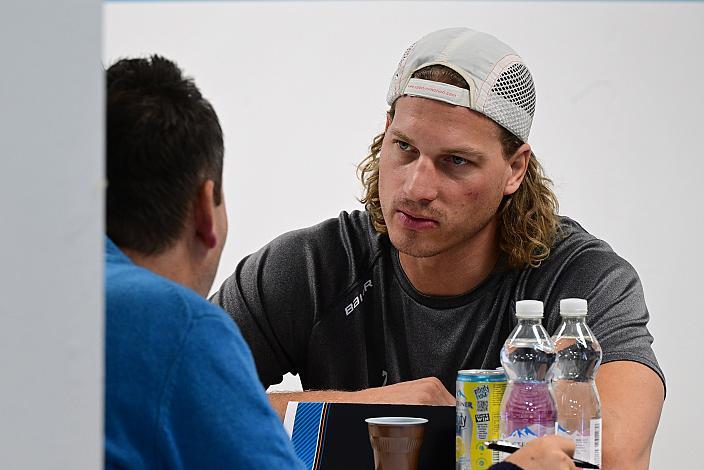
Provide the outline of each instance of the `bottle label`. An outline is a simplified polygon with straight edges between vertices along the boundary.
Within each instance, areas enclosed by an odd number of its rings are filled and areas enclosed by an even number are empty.
[[[521,428],[517,428],[508,436],[504,437],[500,440],[508,442],[514,445],[522,447],[528,442],[532,440],[543,436],[552,434],[555,432],[555,428],[551,426],[546,426],[539,424],[533,424]],[[507,458],[510,454],[501,452],[501,460]]]
[[[592,419],[590,422],[590,431],[592,438],[590,442],[589,458],[591,458],[590,462],[600,466],[601,464],[601,454],[602,440],[601,436],[602,422],[601,418],[596,419]]]
[[[526,443],[541,436],[553,434],[555,430],[550,426],[546,426],[539,424],[534,424],[516,429],[509,435],[501,439],[516,445],[522,446]]]
[[[575,443],[575,450],[574,457],[597,465],[601,465],[601,430],[602,420],[600,418],[590,420],[588,433],[583,434],[578,431],[570,433],[557,423],[555,425],[555,434],[572,438]]]

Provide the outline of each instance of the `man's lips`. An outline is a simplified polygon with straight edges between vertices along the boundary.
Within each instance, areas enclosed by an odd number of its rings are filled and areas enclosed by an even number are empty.
[[[421,217],[405,211],[399,210],[397,213],[402,224],[406,227],[410,229],[417,230],[422,230],[431,229],[436,227],[440,224],[436,220],[428,218]]]

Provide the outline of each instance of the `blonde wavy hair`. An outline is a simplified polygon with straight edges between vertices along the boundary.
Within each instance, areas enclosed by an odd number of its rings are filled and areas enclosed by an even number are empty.
[[[507,254],[507,265],[512,268],[538,267],[549,255],[552,247],[559,233],[558,201],[551,188],[552,184],[532,151],[525,176],[519,188],[514,194],[504,197],[498,210],[500,224],[499,235],[500,249]],[[370,154],[358,165],[357,174],[364,187],[364,194],[360,200],[371,215],[374,228],[380,233],[387,233],[387,228],[382,212],[379,197],[379,162],[381,148],[385,133],[381,133],[374,138],[370,147]],[[440,65],[434,65],[420,69],[412,77],[446,83],[469,89],[465,80],[456,71]],[[503,156],[508,158],[514,155],[523,142],[500,125]],[[395,108],[393,104],[388,114],[393,118]]]

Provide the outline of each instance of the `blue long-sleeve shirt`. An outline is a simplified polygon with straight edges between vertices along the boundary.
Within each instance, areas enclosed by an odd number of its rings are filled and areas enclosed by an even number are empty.
[[[234,323],[221,309],[209,303],[191,290],[137,266],[106,238],[105,261],[106,326],[105,330],[105,468],[303,468],[280,422],[270,406],[257,376],[251,353]]]

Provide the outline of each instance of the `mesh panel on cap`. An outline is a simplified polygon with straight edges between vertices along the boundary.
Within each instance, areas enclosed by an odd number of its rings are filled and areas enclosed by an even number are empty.
[[[404,53],[392,78],[392,82],[387,94],[387,101],[390,106],[398,96],[402,94],[401,86],[403,77],[406,72],[406,64],[417,43],[413,43]]]
[[[527,140],[535,110],[536,96],[533,81],[530,73],[523,63],[514,63],[505,69],[500,75],[492,88],[487,102],[485,106],[484,113],[525,141]]]

